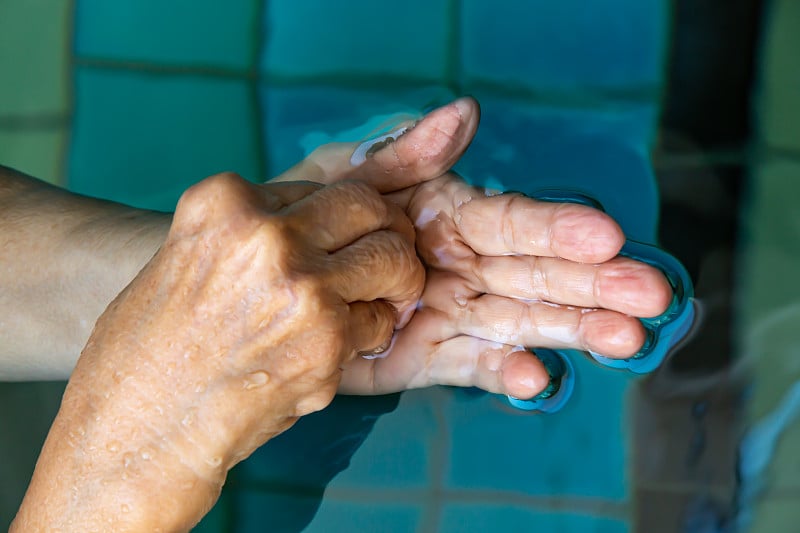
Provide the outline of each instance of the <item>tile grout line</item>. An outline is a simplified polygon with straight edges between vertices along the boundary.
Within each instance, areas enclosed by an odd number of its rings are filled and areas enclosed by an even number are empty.
[[[443,404],[446,399],[447,390],[440,387],[431,389],[433,412],[437,425],[436,435],[428,451],[430,455],[430,463],[428,471],[430,483],[427,493],[430,497],[425,501],[424,510],[419,525],[419,531],[423,533],[430,532],[434,533],[439,531],[444,502],[444,481],[446,469],[447,458],[451,449],[450,429]]]
[[[260,184],[269,178],[269,154],[267,128],[265,117],[267,111],[265,99],[261,95],[261,86],[263,79],[261,68],[267,36],[267,25],[266,20],[269,9],[269,0],[256,0],[255,15],[256,19],[254,31],[254,38],[249,75],[251,96],[256,115],[255,122],[255,136],[258,173],[257,180]]]
[[[543,90],[529,85],[477,76],[466,79],[446,80],[447,86],[458,91],[469,85],[471,91],[480,91],[489,93],[494,97],[536,106],[563,107],[574,109],[618,109],[620,105],[638,105],[653,104],[658,98],[658,87],[648,85],[617,87],[586,86],[573,91],[559,90]],[[320,74],[304,76],[273,72],[269,74],[270,86],[288,88],[315,84],[346,89],[394,90],[401,88],[428,87],[432,85],[442,84],[443,79],[435,77],[413,77],[406,75],[377,75],[369,72],[349,71],[340,71],[335,74]],[[259,82],[263,82],[264,75],[259,68],[243,70],[211,65],[178,65],[90,56],[77,56],[75,62],[80,67],[144,72],[153,75],[214,77],[240,79],[250,79],[257,78]],[[463,73],[449,70],[459,68],[459,61],[451,60],[448,64],[446,76],[463,77]],[[453,67],[449,66],[452,61],[457,61]]]
[[[78,15],[78,0],[69,0],[65,21],[67,25],[66,40],[64,47],[68,55],[63,74],[64,78],[66,106],[66,112],[63,116],[62,136],[59,148],[57,175],[55,181],[56,185],[64,188],[68,188],[68,172],[69,154],[75,121],[76,107],[76,96],[77,92],[76,85],[76,58]]]

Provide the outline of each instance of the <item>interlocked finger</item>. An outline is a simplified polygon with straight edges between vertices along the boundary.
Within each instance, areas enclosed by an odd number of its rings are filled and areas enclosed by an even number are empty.
[[[395,328],[396,316],[394,308],[384,301],[377,300],[370,302],[355,302],[350,305],[350,315],[348,321],[351,343],[354,349],[353,354],[369,355],[378,355],[388,349]]]
[[[413,229],[403,213],[397,206],[386,201],[370,186],[364,183],[347,181],[338,183],[322,188],[288,207],[286,213],[291,225],[300,233],[313,238],[317,246],[327,251],[335,251],[353,242],[368,233],[383,229],[390,229],[400,233],[413,242]]]
[[[423,288],[425,273],[411,242],[399,233],[391,231],[378,231],[369,234],[332,254],[328,257],[326,280],[329,287],[342,297],[345,302],[368,301],[382,299],[392,304],[401,314],[398,318],[400,326],[404,324],[408,318],[402,313],[414,308]]]

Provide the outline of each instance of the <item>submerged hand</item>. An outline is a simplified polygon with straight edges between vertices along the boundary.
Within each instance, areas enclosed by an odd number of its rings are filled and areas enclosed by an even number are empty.
[[[167,240],[155,256],[101,316],[75,368],[15,525],[21,529],[110,530],[182,530],[197,522],[217,498],[227,471],[268,439],[290,427],[299,416],[324,408],[335,395],[344,366],[360,353],[386,346],[396,324],[403,326],[422,292],[424,271],[415,254],[413,228],[401,211],[366,184],[344,182],[326,187],[309,183],[253,185],[233,175],[217,175],[189,189],[180,200]]]
[[[353,169],[349,159],[357,144],[324,146],[278,180],[288,179],[300,172],[324,184],[351,177],[373,183],[408,213],[417,231],[417,249],[428,269],[421,306],[407,327],[397,332],[389,356],[382,359],[355,359],[346,366],[339,392],[359,394],[378,394],[438,384],[472,386],[525,399],[541,391],[550,380],[541,362],[522,347],[589,349],[610,357],[626,357],[635,354],[646,338],[638,317],[656,316],[665,310],[672,294],[668,282],[658,270],[643,263],[617,256],[625,238],[619,226],[606,214],[582,205],[539,202],[519,195],[490,196],[453,175],[440,176],[461,156],[474,135],[478,120],[478,107],[472,100],[464,99],[431,113],[408,132]]]

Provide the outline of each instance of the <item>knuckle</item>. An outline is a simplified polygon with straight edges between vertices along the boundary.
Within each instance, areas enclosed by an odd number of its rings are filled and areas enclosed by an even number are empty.
[[[184,226],[197,227],[208,221],[223,218],[230,213],[233,208],[241,208],[243,202],[241,200],[248,184],[244,179],[231,171],[211,176],[197,183],[189,188],[181,195],[176,208],[173,225],[180,227]]]
[[[386,219],[389,215],[389,209],[385,201],[374,187],[362,181],[357,181],[352,180],[342,182],[337,185],[338,190],[343,194],[345,199],[353,205],[357,205],[370,210],[380,219]]]
[[[529,267],[529,276],[531,292],[534,297],[546,297],[552,295],[553,293],[551,284],[552,282],[545,267],[544,262],[541,257],[532,257],[528,263]]]
[[[503,245],[507,249],[516,249],[517,238],[513,214],[517,205],[522,197],[518,194],[502,195],[503,202],[500,214],[500,227]]]

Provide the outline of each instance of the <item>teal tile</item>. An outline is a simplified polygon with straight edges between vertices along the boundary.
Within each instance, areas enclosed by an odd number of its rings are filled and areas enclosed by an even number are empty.
[[[164,63],[191,64],[246,68],[252,64],[256,43],[256,16],[260,0],[237,0],[222,2],[211,0],[175,0],[167,2],[156,0],[121,0],[110,2],[99,0],[81,0],[77,5],[76,50],[78,54],[98,57]]]
[[[321,502],[321,494],[272,493],[255,490],[242,490],[233,492],[231,518],[224,528],[216,530],[234,533],[252,533],[268,531],[272,533],[297,533],[303,530],[314,517]],[[345,531],[333,528],[324,531]]]
[[[357,532],[406,533],[416,531],[421,517],[421,507],[400,503],[394,504],[378,503],[370,501],[356,502],[343,502],[326,499],[323,503],[314,519],[304,533],[350,533]]]
[[[573,395],[562,410],[551,415],[533,414],[511,408],[500,396],[488,395],[476,398],[455,392],[446,413],[451,433],[451,447],[445,480],[448,487],[455,489],[511,491],[521,494],[552,497],[561,496],[597,498],[625,501],[629,496],[629,476],[627,468],[629,449],[624,399],[633,379],[629,373],[602,368],[577,354],[573,359],[576,369],[576,383]]]
[[[541,511],[508,505],[472,503],[468,504],[456,503],[449,503],[443,506],[441,522],[439,533],[482,533],[490,531],[509,532],[536,531],[566,533],[627,533],[630,528],[625,521],[603,517]]]
[[[74,191],[147,208],[171,210],[184,189],[205,177],[223,171],[235,171],[250,179],[258,176],[258,146],[251,93],[244,81],[174,76],[149,76],[137,73],[100,71],[80,68],[77,73],[77,105],[69,163],[68,185]]]
[[[344,81],[351,74],[369,74],[377,76],[392,75],[418,78],[439,79],[444,75],[447,55],[447,44],[450,32],[446,2],[442,0],[410,0],[403,2],[402,7],[371,0],[350,0],[345,7],[340,3],[323,0],[270,0],[265,14],[270,29],[263,54],[262,68],[270,74],[284,76],[342,75]]]
[[[664,76],[664,58],[668,39],[670,2],[666,0],[604,0],[589,2],[582,0],[510,2],[489,2],[482,0],[464,0],[463,5],[463,63],[465,75],[531,87],[542,90],[564,90],[570,92],[591,88],[658,87]]]
[[[375,124],[379,124],[382,117],[398,113],[405,113],[418,117],[423,109],[448,102],[454,96],[447,89],[435,86],[424,86],[385,91],[348,89],[319,85],[308,85],[288,88],[263,86],[261,90],[266,128],[267,151],[270,164],[268,173],[273,176],[285,170],[296,163],[308,152],[321,144],[333,141],[355,141],[360,139],[359,133],[348,135],[347,131],[358,127],[376,117]]]
[[[434,412],[434,404],[438,397],[429,390],[405,392],[395,412],[383,415],[377,422],[368,437],[352,457],[348,468],[336,477],[331,486],[340,489],[355,489],[378,490],[382,488],[401,489],[426,489],[433,482],[430,450],[434,447],[436,441],[443,437]]]

